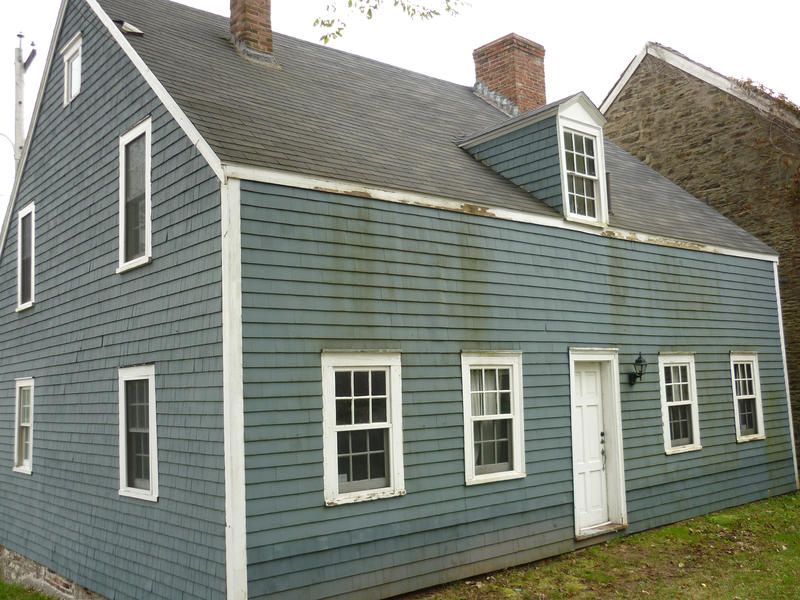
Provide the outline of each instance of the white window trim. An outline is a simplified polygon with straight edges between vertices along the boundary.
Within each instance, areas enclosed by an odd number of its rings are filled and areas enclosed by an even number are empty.
[[[152,122],[149,117],[119,138],[119,204],[118,211],[119,233],[118,237],[119,251],[119,265],[115,272],[120,273],[148,263],[152,260],[151,233],[151,153]],[[145,254],[129,261],[125,262],[125,233],[126,229],[125,216],[125,153],[127,145],[143,133],[145,134]]]
[[[324,498],[326,506],[331,506],[397,496],[405,495],[403,461],[402,416],[402,388],[401,355],[396,351],[323,351],[321,355],[323,403],[323,446]],[[387,413],[390,420],[389,435],[389,467],[390,485],[384,488],[346,492],[339,492],[335,403],[335,369],[340,368],[351,368],[356,369],[362,367],[389,367],[387,386],[389,405]]]
[[[155,502],[158,498],[158,470],[155,372],[154,365],[144,365],[132,367],[120,368],[118,372],[119,418],[119,495]],[[125,382],[129,380],[141,380],[148,379],[148,399],[149,411],[148,415],[150,464],[150,490],[128,487],[127,482],[127,418],[125,390]]]
[[[17,312],[30,308],[34,305],[35,297],[35,207],[34,203],[30,203],[18,212],[17,231]],[[31,299],[23,304],[21,300],[22,290],[22,240],[21,229],[22,219],[29,214],[31,217]]]
[[[683,354],[660,353],[658,359],[660,392],[664,448],[666,454],[677,454],[692,451],[700,450],[702,447],[700,435],[698,403],[694,354],[681,353]],[[669,423],[669,411],[666,399],[666,389],[664,377],[664,367],[677,364],[688,364],[689,385],[691,401],[691,412],[694,443],[687,445],[672,447]]]
[[[491,351],[485,352],[461,351],[462,379],[462,391],[464,426],[465,485],[473,485],[526,477],[524,441],[524,423],[522,375],[522,353],[517,351]],[[471,387],[470,368],[483,367],[510,367],[512,430],[513,438],[511,452],[514,468],[508,471],[480,474],[475,473],[474,439],[472,418]]]
[[[765,439],[766,435],[764,427],[763,418],[762,398],[760,386],[760,378],[758,362],[758,356],[756,352],[730,352],[730,360],[731,380],[733,400],[736,437],[738,443],[756,440]],[[738,401],[736,390],[734,368],[734,363],[743,363],[748,362],[752,364],[754,392],[755,396],[756,412],[756,418],[758,430],[755,434],[743,436],[740,433],[740,419]]]
[[[82,36],[79,31],[67,42],[60,52],[63,60],[64,74],[63,101],[63,106],[67,106],[80,92],[81,88],[82,70],[82,63],[79,73],[78,90],[73,93],[74,87],[74,83],[71,77],[71,65],[77,56],[82,62]]]
[[[602,128],[591,124],[573,119],[564,115],[559,114],[557,118],[559,162],[561,168],[562,200],[562,207],[563,215],[566,220],[589,225],[602,226],[607,225],[609,221],[606,182],[605,153]],[[597,194],[596,219],[571,213],[569,209],[568,175],[566,167],[566,157],[564,143],[564,135],[565,131],[576,133],[585,136],[593,137],[595,144],[595,159],[597,175]]]
[[[13,471],[20,473],[29,475],[32,473],[33,451],[34,411],[34,378],[20,378],[15,380],[15,412],[14,435]],[[24,387],[30,387],[31,391],[30,433],[31,437],[31,454],[29,464],[20,464],[19,447],[19,438],[20,416],[19,410],[20,406],[19,397],[20,389]]]

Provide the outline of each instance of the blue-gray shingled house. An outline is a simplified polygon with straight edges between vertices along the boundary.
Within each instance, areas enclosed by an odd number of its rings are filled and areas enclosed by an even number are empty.
[[[510,34],[475,51],[477,85],[471,89],[271,32],[268,0],[233,0],[230,20],[163,0],[64,0],[2,236],[0,314],[0,545],[110,599],[379,598],[548,556],[610,538],[798,488],[790,421],[775,252],[602,137],[604,119],[583,93],[545,104],[541,46]]]

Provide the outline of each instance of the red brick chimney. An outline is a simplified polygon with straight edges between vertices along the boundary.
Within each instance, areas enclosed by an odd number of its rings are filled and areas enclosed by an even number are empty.
[[[272,61],[273,39],[271,25],[270,0],[230,0],[230,28],[234,43],[241,53],[249,58]]]
[[[475,90],[478,95],[507,113],[513,115],[524,113],[546,104],[544,68],[545,47],[512,33],[478,48],[473,52],[476,74]]]

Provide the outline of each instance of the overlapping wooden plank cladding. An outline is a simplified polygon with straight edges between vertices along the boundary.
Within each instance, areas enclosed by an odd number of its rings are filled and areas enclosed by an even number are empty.
[[[0,265],[0,324],[0,458],[0,543],[109,598],[220,598],[225,594],[224,487],[222,427],[220,219],[218,180],[84,1],[71,1],[55,45],[59,48],[78,31],[82,32],[82,92],[66,107],[62,106],[63,64],[56,51],[14,209],[36,202],[36,302],[33,308],[17,313],[15,289],[17,240],[16,219],[12,219]],[[160,495],[157,503],[119,497],[117,368],[144,363],[155,363]],[[149,265],[118,275],[118,137],[149,115],[152,119],[152,204],[153,260]],[[35,394],[32,475],[13,474],[14,378],[35,377]]]
[[[577,346],[619,348],[621,369],[623,432],[630,531],[794,489],[772,263],[632,242],[480,216],[248,182],[242,182],[242,253],[248,556],[250,597],[379,597],[560,552],[574,547],[568,348]],[[321,349],[401,349],[403,370],[403,419],[406,496],[332,507],[323,506],[320,353]],[[464,350],[520,350],[523,354],[527,478],[466,487],[464,480],[460,352]],[[658,352],[679,350],[695,352],[703,450],[672,456],[664,455],[657,364]],[[731,350],[758,351],[767,435],[764,441],[736,444],[728,355]],[[643,380],[631,388],[624,375],[640,350],[651,365]]]

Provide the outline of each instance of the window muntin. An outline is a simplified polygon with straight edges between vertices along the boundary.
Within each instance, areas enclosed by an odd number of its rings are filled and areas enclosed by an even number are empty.
[[[151,121],[148,119],[120,138],[119,247],[119,272],[147,263],[151,256],[151,200],[150,196],[151,178]]]
[[[22,310],[33,305],[34,300],[35,270],[35,206],[31,203],[18,212],[18,245],[17,268],[17,310]]]
[[[14,467],[15,471],[30,474],[32,470],[32,451],[34,396],[34,381],[31,377],[16,380],[15,419]]]
[[[158,495],[158,471],[154,365],[141,366],[119,369],[119,401],[120,487],[119,494],[154,501]]]
[[[465,460],[465,479],[467,484],[479,483],[525,476],[524,450],[524,431],[522,416],[521,353],[507,353],[462,353],[462,380],[464,404]]]
[[[660,355],[659,363],[664,443],[666,453],[673,453],[701,449],[699,429],[694,359],[693,355]]]
[[[79,94],[81,87],[82,38],[79,32],[65,46],[61,52],[63,60],[64,74],[64,80],[63,103],[65,107]]]
[[[747,441],[765,438],[764,430],[757,353],[731,353],[731,370],[734,410],[737,441]]]
[[[403,483],[401,389],[400,355],[396,353],[351,353],[323,352],[322,357],[324,480],[325,503],[331,505],[404,494]]]
[[[583,135],[566,129],[563,134],[564,140],[565,163],[567,174],[568,196],[568,204],[570,214],[593,219],[598,219],[598,207],[597,203],[599,194],[595,148],[595,140],[593,136]]]

